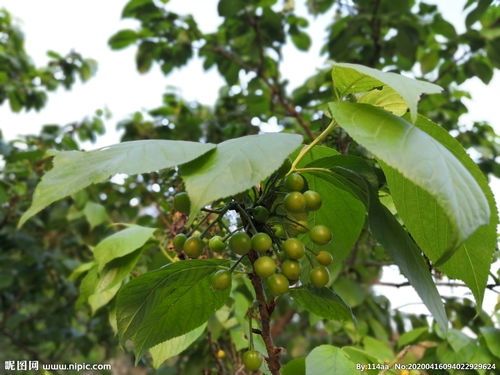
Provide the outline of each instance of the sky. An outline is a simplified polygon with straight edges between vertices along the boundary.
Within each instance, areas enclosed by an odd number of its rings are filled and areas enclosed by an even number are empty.
[[[136,70],[134,56],[136,48],[129,48],[119,51],[111,51],[106,42],[118,29],[133,28],[137,25],[133,20],[121,20],[120,15],[126,0],[103,1],[99,0],[73,1],[63,0],[0,0],[0,7],[5,7],[16,17],[26,37],[26,49],[38,66],[47,62],[46,51],[51,50],[64,54],[73,49],[84,56],[97,59],[99,66],[96,76],[84,84],[77,84],[69,91],[62,89],[50,94],[47,106],[42,111],[12,114],[7,104],[0,106],[0,128],[7,139],[12,139],[24,134],[36,134],[43,124],[65,124],[80,120],[102,108],[108,108],[114,116],[107,123],[107,133],[94,144],[84,145],[87,150],[119,142],[119,135],[114,129],[117,122],[129,116],[137,110],[148,109],[161,105],[162,94],[167,86],[176,86],[185,99],[212,105],[223,82],[214,69],[205,73],[199,60],[192,60],[187,67],[165,77],[156,66],[147,74],[139,75]],[[313,37],[310,52],[301,52],[291,47],[285,48],[282,69],[283,74],[290,82],[290,88],[296,87],[326,63],[319,53],[325,28],[329,22],[328,17],[319,17],[312,22],[308,30]],[[469,113],[462,118],[462,122],[489,121],[500,134],[500,118],[497,113],[500,82],[498,71],[487,87],[478,79],[472,79],[462,86],[471,92],[472,100],[468,102]],[[220,21],[216,9],[217,0],[170,0],[169,9],[182,14],[192,13],[205,33],[214,30]],[[459,31],[464,29],[461,11],[465,1],[437,0],[432,2],[437,3],[444,17],[455,24]],[[412,288],[377,287],[379,291],[392,297],[394,307],[420,301]],[[383,281],[397,282],[404,281],[395,267],[384,272]],[[484,307],[490,312],[496,302],[496,294],[487,290]],[[462,296],[467,290],[440,287],[441,294]],[[407,305],[406,310],[414,312],[426,312],[425,306],[419,305]],[[297,0],[296,4],[298,13],[305,14],[304,1]],[[494,192],[500,193],[500,185],[497,179],[492,185]]]

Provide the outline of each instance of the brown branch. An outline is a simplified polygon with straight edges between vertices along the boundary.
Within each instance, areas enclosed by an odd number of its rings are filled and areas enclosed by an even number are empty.
[[[273,375],[280,375],[280,355],[281,349],[274,345],[271,330],[270,323],[272,310],[274,309],[274,304],[270,307],[266,302],[265,295],[261,278],[259,276],[252,272],[249,276],[255,291],[260,317],[260,321],[263,341],[264,341],[268,355],[266,359],[267,364],[270,371]],[[253,264],[258,255],[253,250],[249,253],[249,257]]]

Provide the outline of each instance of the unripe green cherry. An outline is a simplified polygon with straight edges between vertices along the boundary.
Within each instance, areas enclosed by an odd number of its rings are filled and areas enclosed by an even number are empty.
[[[226,270],[221,270],[216,272],[213,276],[212,281],[212,287],[216,290],[224,290],[230,287],[232,278],[231,272]]]
[[[283,248],[285,252],[290,259],[300,259],[305,253],[305,247],[303,243],[299,239],[295,238],[288,238],[283,244]]]
[[[267,208],[263,206],[257,206],[254,208],[253,215],[253,216],[256,222],[261,223],[265,223],[267,220],[269,216],[269,212]]]
[[[320,288],[323,287],[328,284],[330,278],[330,274],[327,268],[321,265],[315,267],[313,267],[310,272],[309,277],[313,285]]]
[[[303,190],[305,183],[304,179],[300,174],[296,173],[292,173],[286,177],[285,180],[285,188],[289,191],[297,191],[299,192]]]
[[[289,281],[284,275],[275,273],[268,278],[268,285],[270,290],[273,295],[278,296],[285,294],[288,291],[289,287]]]
[[[287,279],[291,281],[295,281],[299,279],[301,271],[301,266],[299,262],[295,260],[286,259],[282,264],[281,267],[282,274],[286,276]]]
[[[181,233],[176,235],[173,240],[173,243],[175,250],[180,251],[184,250],[183,249],[184,243],[186,242],[187,238],[187,236],[186,235]]]
[[[280,224],[275,224],[277,225],[273,225],[272,229],[273,229],[274,234],[278,237],[282,237],[286,234],[285,233],[283,226]]]
[[[309,235],[310,239],[315,243],[319,245],[324,245],[328,244],[331,240],[332,239],[332,235],[330,229],[324,225],[316,225],[310,230]]]
[[[267,251],[271,248],[272,244],[272,242],[271,238],[268,234],[264,233],[258,233],[253,236],[251,240],[252,246],[253,249],[259,252],[263,253]]]
[[[243,363],[246,369],[250,371],[255,371],[259,369],[261,367],[262,363],[262,359],[260,355],[257,351],[253,350],[249,350],[244,353],[242,357]]]
[[[264,278],[270,276],[275,273],[276,269],[276,264],[274,260],[270,257],[268,256],[263,256],[259,258],[254,262],[253,266],[256,274],[261,277]]]
[[[286,195],[284,199],[284,203],[285,207],[286,210],[292,213],[297,213],[304,212],[306,209],[306,201],[302,193],[294,191],[287,194]]]
[[[200,237],[196,236],[193,236],[188,238],[185,242],[183,246],[183,250],[188,256],[192,258],[196,258],[200,256],[203,248],[203,242]]]
[[[240,255],[244,255],[248,253],[250,250],[252,245],[251,240],[247,233],[243,232],[237,232],[230,237],[229,242],[229,247],[231,250],[233,252]]]
[[[321,264],[325,266],[326,266],[330,265],[333,261],[333,258],[331,254],[327,251],[322,250],[321,252],[320,250],[316,256],[317,261]]]
[[[315,191],[311,190],[307,190],[307,191],[303,193],[306,203],[306,209],[310,211],[314,211],[319,209],[320,208],[322,203],[322,199],[319,193]]]
[[[174,196],[173,202],[173,206],[175,210],[185,214],[189,214],[190,210],[190,200],[188,194],[185,192],[180,192]]]
[[[210,250],[214,251],[215,252],[222,252],[226,247],[226,245],[223,241],[221,236],[216,235],[210,239],[208,243]]]

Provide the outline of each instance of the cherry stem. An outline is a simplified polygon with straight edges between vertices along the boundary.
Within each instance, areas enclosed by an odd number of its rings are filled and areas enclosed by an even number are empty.
[[[335,129],[338,125],[336,121],[332,119],[332,120],[325,130],[308,145],[301,150],[293,162],[291,167],[287,175],[297,171],[297,166],[306,154],[316,145],[327,137],[329,133]]]

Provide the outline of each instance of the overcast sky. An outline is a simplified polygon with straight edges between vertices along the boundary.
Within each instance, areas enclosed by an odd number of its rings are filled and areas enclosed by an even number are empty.
[[[148,74],[140,75],[135,70],[134,47],[119,51],[111,51],[106,42],[120,28],[135,27],[136,23],[131,20],[120,20],[120,14],[126,0],[103,1],[99,0],[46,0],[42,1],[22,0],[1,0],[0,6],[8,9],[19,22],[26,36],[26,49],[38,66],[47,62],[46,50],[53,50],[63,54],[73,49],[84,56],[96,59],[99,65],[97,75],[85,84],[76,84],[70,92],[62,89],[50,94],[47,106],[41,111],[16,114],[11,113],[7,103],[0,107],[0,127],[6,139],[13,139],[21,134],[37,133],[43,124],[66,124],[92,114],[96,109],[107,108],[112,112],[113,118],[107,122],[107,134],[95,145],[84,145],[89,149],[118,142],[119,136],[114,129],[117,122],[139,109],[149,109],[159,106],[166,86],[177,86],[185,99],[210,104],[214,102],[218,89],[224,83],[215,71],[204,72],[199,60],[194,60],[185,68],[165,77],[156,66]],[[310,52],[300,52],[291,47],[284,49],[283,75],[290,81],[290,88],[298,86],[317,69],[325,64],[324,58],[319,56],[319,50],[323,43],[324,30],[329,22],[328,17],[320,17],[311,23],[309,30],[313,38],[313,43]],[[463,87],[471,91],[473,100],[468,103],[470,113],[462,118],[464,125],[476,119],[488,121],[500,132],[500,119],[497,113],[500,81],[498,72],[487,87],[477,79],[471,79]],[[216,10],[216,0],[170,0],[169,8],[181,14],[192,13],[203,31],[209,32],[215,29],[220,20]],[[465,1],[440,0],[434,2],[439,5],[444,17],[454,23],[461,32],[464,28],[461,10]],[[389,289],[390,295],[395,307],[420,300],[412,288]],[[497,297],[492,291],[486,291],[485,308],[491,312]],[[402,280],[396,268],[384,275],[384,280],[395,282]],[[461,294],[468,290],[441,288],[441,292],[448,295]],[[422,305],[410,306],[405,310],[415,312],[426,312]],[[303,1],[297,0],[298,11],[304,14]],[[500,191],[497,180],[492,186],[494,191]]]

